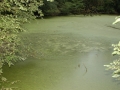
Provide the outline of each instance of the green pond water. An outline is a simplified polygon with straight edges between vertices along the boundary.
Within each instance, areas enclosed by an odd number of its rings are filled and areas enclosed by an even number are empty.
[[[120,88],[120,81],[118,81],[112,78],[112,72],[108,71],[106,71],[104,66],[102,65],[109,64],[113,60],[118,58],[119,57],[114,57],[111,55],[113,48],[111,45],[113,43],[117,43],[120,39],[120,28],[119,24],[113,26],[112,23],[114,20],[115,16],[112,16],[105,15],[101,16],[87,17],[80,16],[76,16],[58,17],[50,18],[39,20],[31,21],[31,23],[28,23],[23,26],[27,31],[21,34],[21,36],[26,40],[27,38],[26,44],[29,44],[35,48],[37,52],[37,58],[38,59],[29,57],[28,59],[23,62],[18,62],[13,66],[9,68],[6,64],[3,69],[4,73],[3,75],[10,81],[13,81],[18,80],[20,81],[13,85],[13,87],[18,87],[19,90],[119,90]]]

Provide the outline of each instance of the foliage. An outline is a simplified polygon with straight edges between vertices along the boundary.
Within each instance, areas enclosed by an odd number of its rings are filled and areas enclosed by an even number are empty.
[[[37,8],[42,5],[43,5],[43,1],[41,0],[2,0],[4,1],[0,3],[0,8],[1,6],[0,11],[0,12],[2,15],[11,14],[15,16],[29,19],[30,18],[25,16],[34,16],[34,12],[36,11],[41,15],[39,16],[43,16],[43,14],[41,10]]]
[[[1,68],[0,72],[0,76],[2,72],[2,66],[4,63],[8,63],[9,66],[13,65],[13,61],[22,60],[24,60],[27,55],[25,53],[24,55],[22,50],[25,50],[29,48],[29,46],[27,47],[25,47],[21,41],[22,40],[18,37],[19,33],[25,31],[21,26],[21,23],[26,22],[27,22],[28,19],[32,17],[29,16],[33,16],[34,12],[35,11],[37,10],[40,14],[40,16],[44,16],[43,15],[40,9],[37,8],[42,5],[43,5],[43,1],[41,0],[4,0],[0,1],[0,31],[1,31],[0,36],[0,70]],[[22,44],[22,48],[21,46]],[[25,49],[22,49],[23,48]]]
[[[71,10],[72,4],[71,2],[66,2],[61,6],[63,7],[59,8],[62,15],[66,15],[70,14]]]
[[[59,14],[60,12],[58,8],[57,9],[57,5],[58,3],[56,1],[52,2],[48,2],[45,0],[44,0],[44,4],[41,8],[44,14],[44,15],[49,16],[54,16]]]
[[[106,69],[108,70],[110,70],[108,69],[113,70],[113,76],[111,76],[120,80],[120,58],[118,58],[118,59],[113,61],[113,62],[108,65],[103,65],[108,68]],[[115,51],[111,54],[114,55],[120,55],[120,42],[117,44],[113,44],[111,45],[115,48],[113,50]],[[120,22],[119,17],[119,16],[114,19],[116,19],[113,23],[113,25],[119,22]]]
[[[116,11],[116,12],[120,13],[120,0],[115,0],[113,1],[117,3],[114,4],[114,7]]]
[[[21,52],[22,54],[21,49],[17,48],[20,46],[20,38],[18,36],[19,33],[24,31],[24,29],[22,28],[20,23],[18,19],[13,17],[12,15],[8,16],[1,16],[0,19],[0,33],[1,31],[0,36],[0,79],[1,83],[6,82],[7,80],[6,78],[2,76],[2,68],[5,63],[6,63],[10,66],[15,64],[12,63],[15,62],[19,60],[25,60],[25,56],[24,58],[21,54]],[[0,90],[9,90],[4,88],[5,89],[0,88],[2,89]]]
[[[16,53],[19,51],[15,48],[17,48],[19,44],[18,44],[20,40],[17,36],[18,33],[24,31],[24,29],[20,27],[20,22],[16,21],[18,20],[16,19],[11,16],[10,17],[8,16],[3,16],[1,17],[0,26],[0,32],[1,30],[0,37],[0,59],[2,62],[6,62],[10,65],[9,66],[13,63],[10,61],[14,60],[15,61],[17,59],[15,54]],[[15,57],[16,59],[14,59]]]
[[[115,60],[111,63],[108,65],[103,65],[108,68],[106,69],[108,70],[110,70],[108,69],[113,70],[113,76],[111,77],[118,78],[120,81],[120,58],[116,60]],[[114,48],[114,53],[113,51],[112,55],[120,55],[120,42],[117,44],[112,44],[112,45]]]
[[[113,70],[113,76],[111,76],[120,80],[120,58],[118,58],[118,59],[113,61],[113,62],[108,65],[103,65],[108,68],[106,69],[108,70],[110,70],[108,69]],[[113,55],[120,55],[120,40],[118,44],[113,44],[111,45],[115,48],[112,50],[114,50],[112,54]],[[114,18],[117,20],[114,22],[113,21],[113,25],[119,22],[120,22],[119,16],[120,17],[119,15],[118,17]]]
[[[115,14],[120,13],[120,4],[119,6],[120,1],[118,0],[54,0],[56,1],[49,3],[51,2],[46,2],[50,0],[45,1],[47,0],[44,0],[45,5],[41,8],[45,13],[45,15],[49,16],[52,15],[62,15],[77,14],[87,14],[85,15],[93,14],[97,14],[101,13],[106,14]]]
[[[83,4],[82,0],[77,1],[79,0],[57,0],[51,3],[46,1],[47,0],[44,0],[44,4],[41,9],[43,10],[44,14],[48,16],[49,15],[53,15],[51,16],[56,15],[68,15],[72,13],[73,14],[80,13],[78,12],[82,9],[80,8],[83,8],[84,5]]]
[[[84,5],[83,0],[72,0],[72,2],[71,13],[76,14],[80,14],[82,11],[84,7]]]
[[[109,14],[111,14],[116,13],[116,12],[115,8],[114,10],[115,2],[114,0],[105,0],[104,3],[104,11]]]
[[[34,12],[36,11],[41,15],[39,16],[43,16],[43,14],[41,10],[37,8],[44,4],[42,0],[1,0],[0,3],[0,33],[1,31],[0,36],[0,86],[1,86],[0,90],[14,90],[11,88],[7,88],[3,87],[1,83],[7,81],[7,79],[2,76],[2,69],[3,65],[7,63],[10,66],[15,64],[13,63],[19,60],[24,60],[29,56],[31,56],[31,52],[33,52],[33,49],[28,45],[27,47],[24,42],[22,42],[21,38],[19,36],[20,32],[26,31],[22,28],[22,24],[30,19],[34,18]]]
[[[1,83],[8,82],[6,78],[2,76],[2,69],[3,65],[7,63],[10,66],[15,64],[13,63],[19,60],[24,60],[28,57],[30,56],[34,57],[35,53],[36,53],[30,44],[27,44],[26,46],[25,42],[23,42],[21,37],[19,37],[20,32],[26,31],[22,28],[22,24],[25,22],[28,22],[29,19],[35,18],[35,12],[37,12],[38,13],[40,17],[44,16],[41,9],[38,7],[41,7],[43,4],[43,0],[0,0],[0,32],[1,32],[0,35],[0,90],[12,90],[15,88],[5,88]],[[52,2],[54,1],[52,0],[46,0]]]

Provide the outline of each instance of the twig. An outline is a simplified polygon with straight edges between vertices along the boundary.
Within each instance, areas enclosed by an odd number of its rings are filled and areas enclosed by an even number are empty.
[[[85,72],[83,75],[85,75],[87,72],[87,68],[83,62],[83,66],[84,65],[86,71]]]

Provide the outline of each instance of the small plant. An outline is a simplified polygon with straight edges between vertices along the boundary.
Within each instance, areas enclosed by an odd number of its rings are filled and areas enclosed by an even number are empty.
[[[120,58],[117,59],[113,61],[113,62],[108,65],[103,65],[108,68],[106,69],[108,70],[113,70],[113,74],[112,77],[114,78],[118,78],[116,79],[120,80]],[[120,40],[118,44],[113,44],[111,45],[115,48],[112,50],[114,50],[112,54],[113,56],[116,55],[120,55]],[[113,25],[119,22],[120,22],[120,16],[116,17],[114,22],[112,23]]]
[[[103,65],[108,68],[106,69],[108,70],[113,70],[113,74],[112,77],[114,78],[118,78],[116,79],[120,80],[120,58],[117,59],[113,61],[113,62],[108,65]],[[120,55],[120,40],[118,44],[112,44],[112,46],[114,47],[113,51],[114,50],[112,54],[113,56],[116,55]],[[116,17],[115,20],[115,22],[113,22],[113,25],[119,22],[120,22],[120,18],[118,17]]]
[[[112,24],[114,25],[118,23],[119,21],[120,23],[120,16],[119,16],[117,17],[116,17],[114,22]]]
[[[112,77],[120,79],[120,58],[116,60],[115,60],[111,63],[108,65],[103,65],[108,68],[106,69],[108,70],[113,70],[113,76]],[[112,55],[120,55],[120,42],[117,44],[112,44],[112,45],[114,48],[114,53],[113,51]]]

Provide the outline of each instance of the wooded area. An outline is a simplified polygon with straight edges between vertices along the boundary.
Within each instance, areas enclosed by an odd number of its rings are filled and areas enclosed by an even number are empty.
[[[55,1],[51,3],[52,2],[46,2],[48,1],[44,0],[44,5],[41,7],[40,7],[43,11],[46,17],[46,15],[50,16],[48,15],[52,16],[51,15],[53,16],[58,15],[62,15],[77,14],[82,14],[87,15],[91,14],[89,15],[96,14],[119,14],[120,12],[120,1],[118,0],[55,0]]]

